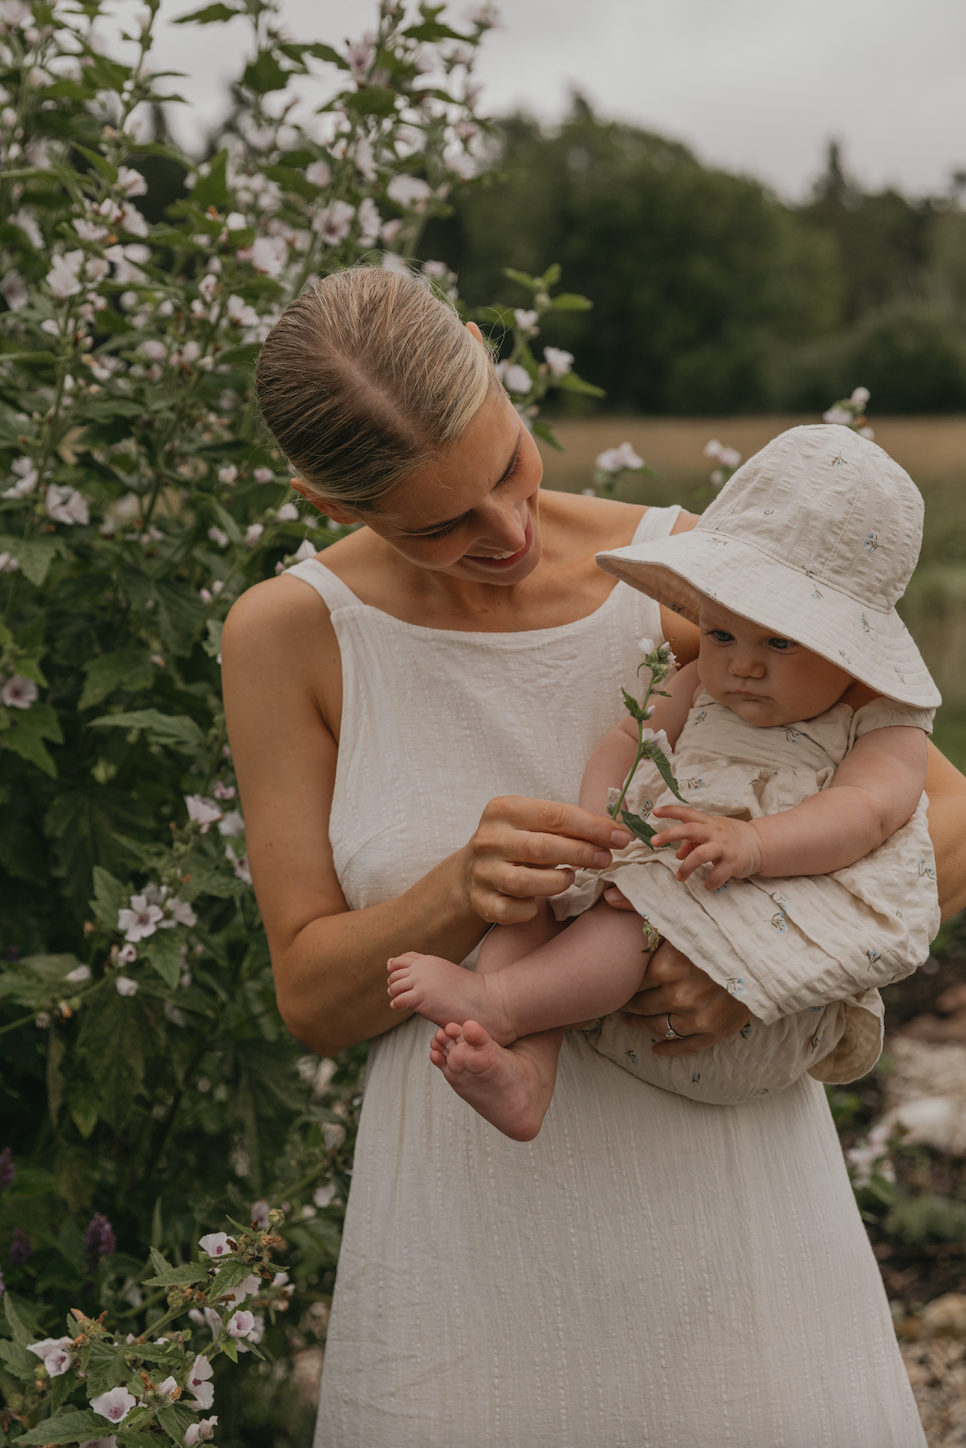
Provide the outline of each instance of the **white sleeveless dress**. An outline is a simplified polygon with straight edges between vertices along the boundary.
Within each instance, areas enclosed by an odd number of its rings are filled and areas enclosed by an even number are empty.
[[[578,1032],[566,1035],[554,1100],[538,1139],[525,1145],[508,1141],[456,1096],[428,1060],[431,1025],[416,1017],[373,1042],[323,1377],[315,1448],[860,1448],[923,1448],[924,1441],[877,1270],[853,1198],[821,1085],[806,1076],[781,1094],[739,1107],[705,1106],[643,1084],[595,1052]],[[659,610],[650,599],[620,583],[594,615],[562,627],[506,634],[435,630],[402,622],[361,602],[322,564],[312,559],[288,571],[317,590],[329,607],[343,658],[344,706],[330,832],[339,879],[351,909],[399,895],[469,837],[488,798],[511,793],[575,802],[584,760],[622,712],[619,686],[633,684],[640,636],[661,637]],[[634,541],[669,534],[678,509],[650,509]]]

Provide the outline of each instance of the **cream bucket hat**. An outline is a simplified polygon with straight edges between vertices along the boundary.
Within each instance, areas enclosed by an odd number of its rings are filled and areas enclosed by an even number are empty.
[[[783,433],[740,467],[690,532],[597,554],[598,566],[696,623],[702,595],[826,658],[886,697],[923,708],[937,707],[942,699],[916,646],[895,610],[916,564],[922,537],[923,499],[905,471],[880,448],[841,425],[799,426]]]

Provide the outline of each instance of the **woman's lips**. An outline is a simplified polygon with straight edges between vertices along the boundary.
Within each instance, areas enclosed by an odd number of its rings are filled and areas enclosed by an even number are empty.
[[[501,557],[473,555],[465,555],[465,560],[474,564],[481,565],[491,570],[501,570],[510,569],[517,565],[528,553],[533,543],[533,531],[531,519],[528,514],[525,533],[525,542],[518,551],[506,557]]]

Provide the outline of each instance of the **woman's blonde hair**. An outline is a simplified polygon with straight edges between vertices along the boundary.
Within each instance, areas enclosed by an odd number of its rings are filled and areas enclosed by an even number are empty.
[[[415,276],[362,266],[331,274],[309,289],[288,307],[264,343],[257,366],[256,387],[262,412],[279,445],[314,501],[333,500],[357,510],[373,509],[396,483],[425,464],[460,436],[497,381],[488,351],[468,332],[453,309],[433,295],[426,283]]]

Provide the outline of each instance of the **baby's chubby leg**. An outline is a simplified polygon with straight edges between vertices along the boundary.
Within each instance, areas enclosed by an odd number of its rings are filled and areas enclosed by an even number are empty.
[[[505,1046],[523,1036],[610,1013],[625,1004],[638,988],[646,967],[641,921],[635,914],[613,910],[602,902],[524,958],[504,967],[472,973],[441,959],[411,953],[389,961],[389,991],[394,1008],[414,1010],[441,1026],[477,1021],[498,1044]]]
[[[564,929],[564,925],[556,921],[552,911],[545,900],[539,900],[537,910],[532,920],[508,926],[496,925],[486,935],[481,945],[476,967],[477,973],[486,973],[504,968],[517,962],[554,938]]]

